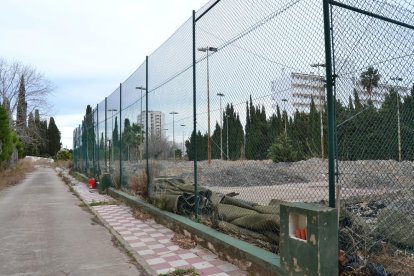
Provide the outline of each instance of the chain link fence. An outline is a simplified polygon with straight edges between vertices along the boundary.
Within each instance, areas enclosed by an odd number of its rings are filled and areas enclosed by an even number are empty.
[[[337,196],[343,213],[342,228],[340,234],[342,248],[350,254],[359,254],[375,262],[379,262],[397,274],[408,275],[414,271],[413,262],[405,264],[404,251],[414,249],[414,200],[414,168],[413,164],[414,134],[413,78],[414,6],[408,1],[364,1],[342,0],[333,3],[332,14],[334,67],[336,98],[336,150]],[[352,217],[352,221],[346,220]]]
[[[278,206],[281,201],[302,201],[332,205],[332,195],[341,211],[342,238],[347,241],[357,235],[346,221],[364,228],[364,241],[342,244],[347,253],[353,254],[361,248],[361,242],[367,248],[381,241],[403,250],[413,248],[413,134],[413,28],[413,5],[407,1],[330,1],[330,16],[324,22],[323,1],[308,0],[256,1],[225,0],[211,1],[193,15],[124,82],[117,89],[94,108],[74,132],[74,162],[77,169],[97,177],[104,173],[110,173],[115,187],[149,198],[158,207],[183,214],[199,216],[221,230],[245,236],[271,250],[278,252]],[[326,78],[327,64],[325,49],[327,37],[331,44],[333,80]],[[335,129],[328,132],[330,107]],[[324,34],[324,23],[329,20],[330,34]],[[328,98],[330,86],[333,90],[331,105]],[[329,170],[329,160],[335,164],[335,171]],[[335,176],[334,182],[330,183],[329,175]],[[329,184],[335,184],[337,189],[329,189]],[[328,143],[330,132],[335,139]]]

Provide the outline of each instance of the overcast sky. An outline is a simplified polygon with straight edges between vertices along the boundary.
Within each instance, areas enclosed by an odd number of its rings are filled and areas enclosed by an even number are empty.
[[[50,99],[53,109],[50,115],[54,117],[62,135],[62,146],[72,148],[72,131],[81,121],[88,104],[94,106],[112,92],[122,82],[145,60],[145,56],[151,54],[191,16],[192,10],[199,10],[208,0],[58,0],[1,0],[0,33],[0,57],[10,60],[16,60],[35,67],[56,85],[56,89]]]

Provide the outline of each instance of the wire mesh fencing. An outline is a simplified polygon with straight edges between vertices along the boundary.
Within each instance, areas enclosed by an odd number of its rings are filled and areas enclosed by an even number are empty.
[[[358,1],[346,0],[333,5],[332,13],[334,64],[336,79],[336,104],[337,192],[345,218],[354,217],[352,221],[342,220],[343,227],[340,234],[342,247],[350,254],[358,252],[367,258],[382,262],[396,273],[406,273],[414,269],[412,262],[401,266],[390,256],[401,250],[414,249],[413,231],[414,211],[413,160],[413,132],[414,128],[413,98],[414,94],[413,79],[414,8],[408,1]],[[351,242],[350,236],[354,237]]]
[[[367,225],[365,236],[374,236],[399,248],[412,248],[412,231],[403,226],[412,213],[413,176],[413,130],[412,29],[377,17],[390,16],[412,26],[413,5],[405,1],[330,1],[330,17],[324,17],[323,1],[306,0],[258,1],[225,0],[211,1],[195,13],[124,82],[92,111],[74,131],[74,159],[76,168],[96,176],[106,173],[112,174],[113,186],[147,198],[158,207],[185,215],[196,216],[223,231],[242,236],[273,251],[278,252],[279,231],[278,210],[281,201],[296,201],[327,204],[333,194],[340,209],[358,219],[358,225]],[[327,57],[325,52],[326,38],[332,43],[332,57]],[[334,129],[329,129],[328,111],[333,109]],[[336,190],[328,189],[329,176],[335,176]],[[329,87],[334,88],[333,101],[328,103]],[[356,243],[345,248],[349,253],[360,247]],[[326,78],[328,69],[333,70],[334,79]],[[331,33],[324,32],[324,23],[328,21]],[[330,161],[335,162],[335,171],[327,168]],[[327,68],[326,60],[331,58],[334,66]],[[388,227],[397,221],[401,222],[401,227]],[[329,134],[334,134],[334,142],[328,142]]]

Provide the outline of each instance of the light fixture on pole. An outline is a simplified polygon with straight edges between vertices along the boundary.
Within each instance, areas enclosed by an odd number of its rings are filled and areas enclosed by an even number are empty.
[[[138,86],[140,87],[136,87],[136,89],[140,90],[141,94],[140,99],[141,110],[140,111],[140,124],[141,140],[143,137],[143,130],[142,115],[143,117],[142,112],[142,105],[143,101],[142,96],[142,91],[146,91],[146,88],[142,86]],[[141,153],[140,155],[140,156],[142,160],[142,155]],[[141,152],[141,151],[140,149],[140,154]]]
[[[285,98],[283,98],[282,101],[284,102],[284,106],[285,120],[285,125],[284,127],[285,135],[287,135],[287,116],[288,118],[286,108],[286,102],[289,101]]]
[[[173,115],[173,146],[174,160],[175,158],[175,128],[174,123],[175,125],[174,121],[174,117],[177,113],[178,115],[178,112],[173,111],[168,114],[171,114]]]
[[[324,88],[325,86],[323,82],[323,78],[320,75],[320,67],[326,67],[326,64],[318,63],[316,63],[309,66],[318,68],[318,78],[321,83],[319,91],[319,99],[320,123],[320,127],[321,147],[321,154],[322,162],[324,159],[324,144],[323,125],[323,117],[322,112],[323,114],[322,92],[324,92]]]
[[[209,83],[209,51],[212,52],[217,52],[218,50],[217,48],[213,47],[208,47],[208,46],[204,48],[198,48],[198,51],[205,52],[206,52],[207,73],[207,96],[208,104],[207,102],[208,116],[208,164],[211,164],[211,137],[210,118],[210,102]]]
[[[222,93],[217,93],[217,97],[218,95],[220,98],[220,152],[221,160],[225,159],[223,157],[223,125],[222,102],[222,97],[226,96]]]
[[[401,133],[400,122],[400,118],[399,101],[400,103],[399,96],[398,88],[396,85],[395,90],[395,91],[397,95],[397,125],[398,143],[398,160],[400,163],[401,159]],[[403,79],[399,77],[392,77],[390,79],[396,82],[398,81],[402,81]]]
[[[185,124],[181,124],[182,129],[183,127],[182,142],[182,156],[184,156],[184,141],[185,127],[186,125]]]
[[[112,139],[111,152],[111,157],[112,161],[111,159],[112,163],[114,159],[112,158],[114,158],[113,154],[114,156],[114,149],[113,151],[114,146],[113,143],[114,145],[113,136],[114,132],[113,119],[113,112],[115,112],[118,110],[116,109],[109,109],[107,110],[111,112],[111,113],[112,129],[111,127],[112,133],[112,137],[111,141]]]

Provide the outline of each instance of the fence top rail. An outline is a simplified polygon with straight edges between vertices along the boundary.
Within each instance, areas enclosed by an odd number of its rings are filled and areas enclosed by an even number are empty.
[[[361,9],[345,4],[338,2],[334,0],[328,0],[330,4],[336,6],[353,11],[362,14],[381,20],[398,25],[409,29],[414,30],[414,26],[411,25],[406,23],[383,16]]]

